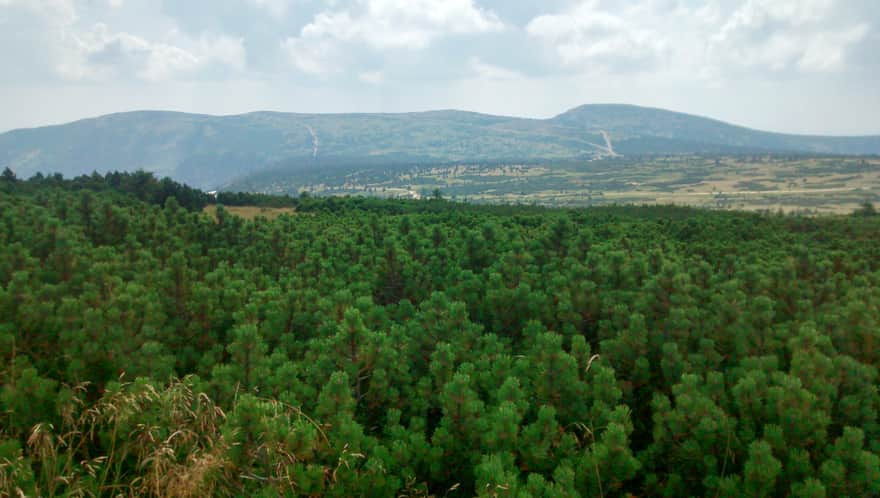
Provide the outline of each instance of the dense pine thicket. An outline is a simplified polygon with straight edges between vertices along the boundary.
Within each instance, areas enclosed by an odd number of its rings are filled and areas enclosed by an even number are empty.
[[[219,210],[216,221],[196,210],[208,200],[199,192],[169,183],[161,195],[162,181],[132,177],[80,179],[81,184],[52,177],[22,182],[8,175],[0,188],[0,495],[293,496],[735,496],[862,497],[880,494],[878,361],[880,346],[880,217],[805,218],[701,211],[670,207],[623,207],[571,211],[518,207],[474,207],[436,200],[415,202],[362,199],[302,199],[296,216],[246,221]]]

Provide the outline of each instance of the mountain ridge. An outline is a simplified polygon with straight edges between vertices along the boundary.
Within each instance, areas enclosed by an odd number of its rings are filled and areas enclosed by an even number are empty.
[[[777,135],[810,138],[879,138],[880,133],[847,134],[835,133],[800,133],[766,130],[723,120],[705,115],[656,107],[622,103],[595,103],[580,105],[546,118],[497,114],[450,108],[415,111],[387,112],[338,112],[310,113],[261,109],[239,113],[217,114],[157,109],[137,109],[126,111],[121,111],[86,117],[60,123],[12,128],[4,131],[0,131],[0,135],[17,132],[58,127],[122,116],[145,115],[170,115],[217,119],[246,117],[256,115],[267,115],[300,117],[409,116],[444,114],[457,114],[527,121],[553,121],[577,111],[604,108],[624,109],[628,108],[663,112],[700,120],[704,120],[746,130]]]
[[[698,115],[627,104],[585,104],[546,119],[503,116],[451,109],[400,113],[340,113],[320,114],[262,111],[225,115],[198,114],[175,111],[147,110],[121,112],[54,125],[13,130],[0,134],[0,167],[9,167],[22,176],[59,172],[66,175],[123,170],[143,169],[205,188],[214,188],[281,163],[293,164],[291,171],[318,165],[323,160],[373,163],[430,163],[528,160],[532,161],[585,160],[614,154],[727,153],[793,153],[839,155],[880,155],[880,135],[848,136],[799,135],[757,130]]]
[[[599,103],[595,104],[584,104],[562,112],[548,119],[554,120],[566,115],[582,110],[591,110],[603,108],[614,109],[618,110],[625,109],[636,109],[648,111],[656,111],[719,124],[745,130],[763,133],[796,137],[813,138],[875,138],[880,137],[880,133],[854,134],[826,133],[800,133],[766,130],[723,120],[705,115],[673,110],[650,106],[641,106],[632,104],[620,103]]]

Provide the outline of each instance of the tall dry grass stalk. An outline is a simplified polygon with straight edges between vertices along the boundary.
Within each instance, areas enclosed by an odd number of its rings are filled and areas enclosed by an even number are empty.
[[[195,395],[187,381],[177,381],[161,391],[149,383],[126,383],[112,387],[92,407],[85,403],[86,385],[76,386],[60,408],[61,423],[58,427],[45,423],[38,424],[31,431],[22,454],[17,459],[0,461],[0,495],[25,495],[26,480],[33,479],[33,492],[38,496],[146,496],[169,497],[209,496],[223,493],[220,489],[230,472],[220,428],[226,415],[204,394]]]
[[[87,403],[87,384],[69,389],[60,406],[57,426],[49,423],[38,423],[29,433],[23,448],[12,458],[0,458],[0,496],[108,496],[193,497],[216,496],[241,496],[254,489],[271,489],[280,495],[295,492],[298,486],[290,470],[298,465],[316,465],[324,467],[325,486],[333,487],[338,471],[365,457],[345,448],[340,455],[333,455],[324,428],[295,407],[273,400],[251,397],[248,412],[256,415],[256,425],[241,427],[205,394],[194,392],[187,378],[160,389],[147,382],[120,383],[109,386],[99,401]]]

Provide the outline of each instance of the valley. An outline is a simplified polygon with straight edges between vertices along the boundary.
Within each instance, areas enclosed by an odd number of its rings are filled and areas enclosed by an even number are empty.
[[[290,174],[282,170],[255,175],[229,184],[228,190],[294,195],[304,192],[314,195],[368,195],[393,198],[423,198],[435,193],[459,201],[482,203],[530,204],[571,207],[617,204],[673,204],[715,209],[766,210],[790,212],[839,214],[851,212],[865,201],[877,202],[880,191],[880,157],[836,157],[728,155],[668,155],[662,156],[609,157],[589,161],[528,164],[457,164],[392,168],[364,168],[351,171],[320,168]]]

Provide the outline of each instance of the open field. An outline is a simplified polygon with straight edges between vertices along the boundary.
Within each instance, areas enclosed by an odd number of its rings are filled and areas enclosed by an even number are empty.
[[[413,198],[424,197],[439,189],[445,197],[472,202],[495,202],[569,206],[620,204],[677,204],[719,209],[774,210],[826,213],[848,213],[866,201],[880,201],[880,157],[730,156],[670,155],[649,157],[623,157],[563,164],[453,165],[380,170],[372,169],[345,173],[317,172],[272,179],[256,190],[271,193],[297,193],[304,191],[317,195],[366,195]]]
[[[224,209],[231,214],[246,219],[251,220],[257,217],[262,217],[273,220],[282,215],[295,213],[295,209],[291,208],[278,208],[250,206],[224,206]],[[203,211],[216,219],[217,206],[213,204],[205,206]]]

